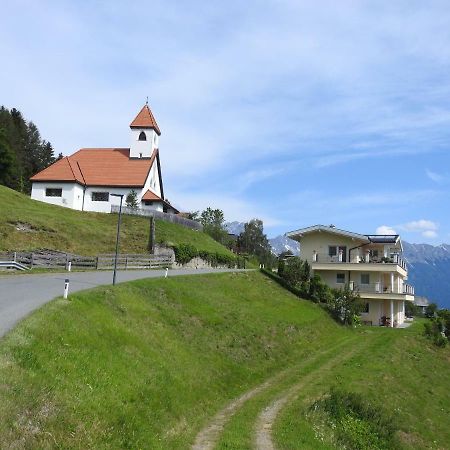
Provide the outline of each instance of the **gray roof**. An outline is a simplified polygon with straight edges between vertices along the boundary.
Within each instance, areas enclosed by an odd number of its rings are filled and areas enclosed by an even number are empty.
[[[351,232],[344,230],[339,229],[333,226],[317,225],[312,226],[300,229],[285,233],[285,236],[289,237],[293,239],[302,237],[302,235],[317,231],[323,231],[335,234],[342,235],[349,237],[358,239],[364,241],[370,242],[367,236],[362,234]]]
[[[369,235],[351,232],[345,230],[339,229],[333,226],[318,225],[314,225],[309,227],[303,228],[285,233],[285,236],[295,240],[297,240],[305,234],[317,231],[323,231],[353,238],[358,239],[364,242],[370,243],[387,244],[399,244],[402,249],[400,237],[398,234],[394,235]]]

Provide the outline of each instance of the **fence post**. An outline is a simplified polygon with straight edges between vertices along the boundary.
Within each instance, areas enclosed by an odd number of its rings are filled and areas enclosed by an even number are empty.
[[[150,218],[150,222],[149,241],[149,252],[152,254],[154,254],[155,239],[155,221],[154,216],[151,216]]]
[[[99,264],[99,258],[97,255],[96,260],[96,264],[95,262],[96,266],[96,270],[98,270]]]
[[[34,259],[34,255],[35,254],[31,253],[30,266],[31,269],[33,267]]]
[[[125,259],[125,270],[127,270],[128,266],[128,256],[126,256]]]
[[[17,252],[14,252],[14,257],[13,255],[14,260],[13,258],[14,262],[16,262],[17,256]]]

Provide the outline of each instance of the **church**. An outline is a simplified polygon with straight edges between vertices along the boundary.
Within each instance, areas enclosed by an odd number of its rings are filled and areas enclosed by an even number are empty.
[[[111,194],[123,195],[125,200],[128,194],[133,191],[137,194],[138,206],[142,209],[156,210],[161,212],[178,213],[178,210],[165,200],[164,194],[159,151],[159,140],[161,132],[147,102],[130,124],[131,134],[130,148],[83,148],[71,155],[63,158],[31,177],[32,185],[31,198],[40,201],[83,211],[110,212],[113,205],[119,205],[120,198]]]

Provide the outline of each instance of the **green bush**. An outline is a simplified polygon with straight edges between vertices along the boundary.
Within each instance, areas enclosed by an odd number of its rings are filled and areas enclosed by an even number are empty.
[[[427,337],[433,341],[436,346],[441,347],[445,347],[448,342],[448,338],[446,334],[446,330],[448,332],[444,318],[438,316],[433,318],[428,322],[424,323],[424,333]]]
[[[175,254],[176,263],[185,264],[192,260],[193,258],[198,257],[209,263],[212,267],[216,267],[220,265],[225,265],[231,268],[237,264],[237,260],[236,256],[223,254],[216,252],[211,252],[203,250],[199,251],[193,246],[189,244],[182,244],[173,247]]]
[[[199,254],[198,250],[193,246],[189,244],[181,244],[175,247],[174,246],[175,257],[176,261],[181,264],[185,264],[192,260],[194,258],[198,256]]]
[[[314,411],[324,411],[328,417],[328,425],[334,430],[335,436],[340,445],[346,448],[362,450],[383,449],[391,449],[396,447],[393,436],[396,430],[395,423],[392,418],[383,411],[376,408],[370,404],[359,394],[348,392],[333,388],[328,395],[314,403],[310,409]]]

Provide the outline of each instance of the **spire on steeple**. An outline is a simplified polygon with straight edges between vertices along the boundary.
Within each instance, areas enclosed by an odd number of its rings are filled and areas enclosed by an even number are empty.
[[[147,128],[154,129],[158,135],[161,135],[161,132],[155,119],[148,105],[148,96],[146,103],[130,125],[130,128]]]

